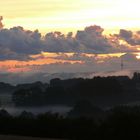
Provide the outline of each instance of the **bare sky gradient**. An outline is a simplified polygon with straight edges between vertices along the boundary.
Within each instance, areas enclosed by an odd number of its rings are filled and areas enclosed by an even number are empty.
[[[106,32],[112,32],[117,30],[120,28],[128,28],[135,29],[135,30],[139,27],[140,23],[140,18],[139,9],[140,1],[138,0],[102,0],[23,0],[25,1],[17,0],[0,0],[0,14],[5,17],[4,18],[5,27],[10,27],[19,25],[25,27],[23,28],[32,29],[39,29],[42,33],[46,33],[46,31],[59,30],[63,32],[71,31],[75,31],[78,29],[82,29],[86,26],[92,25],[95,24],[99,25],[106,29]]]

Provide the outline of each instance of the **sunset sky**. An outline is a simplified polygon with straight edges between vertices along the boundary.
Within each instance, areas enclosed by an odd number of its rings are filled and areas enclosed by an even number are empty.
[[[58,30],[64,32],[73,31],[77,31],[77,29],[82,29],[87,26],[92,25],[94,24],[99,25],[106,29],[107,32],[110,32],[115,31],[121,28],[126,28],[135,29],[139,28],[140,22],[140,18],[139,9],[140,1],[138,0],[115,0],[117,1],[109,0],[23,0],[25,1],[17,0],[0,0],[0,14],[4,17],[4,21],[5,27],[9,28],[15,26],[23,26],[24,28],[33,30],[38,28],[41,32],[46,33],[46,31],[51,31]]]
[[[123,58],[125,69],[140,69],[140,17],[139,10],[140,0],[115,0],[117,1],[109,0],[23,0],[25,1],[17,0],[0,0],[0,14],[4,19],[0,22],[5,26],[0,28],[0,73],[11,72],[9,73],[26,72],[79,72],[120,70],[120,64],[121,60]]]

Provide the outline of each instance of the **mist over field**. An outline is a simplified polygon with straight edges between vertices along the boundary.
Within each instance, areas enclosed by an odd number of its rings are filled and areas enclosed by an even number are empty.
[[[125,70],[121,71],[109,71],[103,72],[105,71],[97,72],[79,72],[73,73],[75,72],[71,73],[66,72],[60,73],[38,73],[40,72],[36,73],[27,73],[29,72],[23,73],[1,73],[0,76],[1,77],[0,82],[4,82],[9,83],[14,85],[24,83],[32,83],[38,81],[46,82],[49,83],[51,79],[58,78],[63,79],[80,78],[90,78],[90,79],[97,76],[105,77],[110,76],[127,76],[131,78],[133,76],[134,72],[139,72],[139,70]]]

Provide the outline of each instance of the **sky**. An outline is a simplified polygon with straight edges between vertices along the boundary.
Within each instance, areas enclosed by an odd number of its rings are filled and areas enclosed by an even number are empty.
[[[99,25],[106,29],[106,32],[110,32],[115,31],[121,28],[126,28],[135,29],[139,28],[140,20],[139,7],[140,1],[138,0],[115,0],[117,1],[109,0],[23,0],[25,1],[17,0],[0,0],[0,6],[1,4],[0,12],[1,14],[4,18],[5,27],[9,28],[13,26],[22,26],[26,29],[32,29],[30,30],[39,29],[41,32],[46,33],[46,31],[51,31],[58,30],[65,33],[69,31],[77,31],[77,29],[84,29],[84,27],[89,26],[94,24]]]
[[[118,0],[114,1],[112,0],[26,0],[22,1],[16,0],[0,0],[0,15],[2,16],[0,20],[0,73],[39,73],[44,72],[48,73],[65,72],[92,72],[107,71],[120,70],[120,66],[122,59],[124,64],[124,69],[140,69],[140,17],[139,10],[140,0]]]

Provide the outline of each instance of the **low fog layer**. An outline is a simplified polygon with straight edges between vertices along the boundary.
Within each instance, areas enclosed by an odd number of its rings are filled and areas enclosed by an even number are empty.
[[[122,71],[116,71],[100,72],[94,72],[78,73],[79,72],[75,73],[52,73],[54,74],[48,73],[10,73],[0,74],[1,79],[0,80],[2,82],[10,83],[15,85],[21,83],[30,83],[38,81],[47,82],[48,82],[52,79],[57,78],[63,79],[78,78],[92,78],[96,76],[105,76],[103,77],[110,76],[129,76],[130,78],[132,77],[134,72],[137,72],[134,70],[135,71],[131,70],[133,71],[128,70],[124,70]],[[140,71],[136,71],[139,72],[140,72]]]

